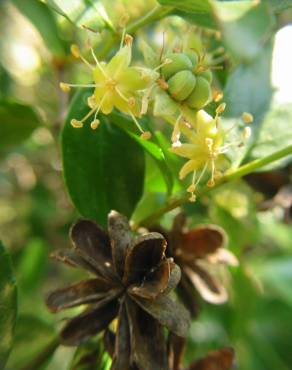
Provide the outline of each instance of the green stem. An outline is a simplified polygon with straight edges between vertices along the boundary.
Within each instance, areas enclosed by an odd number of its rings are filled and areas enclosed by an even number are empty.
[[[214,188],[209,188],[205,186],[202,190],[197,193],[197,196],[200,196],[217,187],[223,184],[240,178],[252,172],[276,161],[289,155],[292,155],[292,145],[289,146],[263,158],[252,161],[234,170],[227,172],[216,184]],[[140,221],[139,225],[134,225],[134,230],[141,225],[145,226],[149,226],[156,222],[158,219],[166,213],[188,202],[189,200],[189,196],[188,194],[181,197],[170,200],[166,205],[162,207],[152,214],[141,221]]]
[[[142,27],[162,18],[169,14],[173,9],[173,7],[168,7],[157,5],[144,16],[134,21],[126,28],[126,32],[130,34],[135,32]]]
[[[53,354],[58,347],[60,343],[58,338],[54,338],[42,351],[42,352],[37,355],[31,362],[24,366],[21,370],[38,370],[42,368],[42,367]]]

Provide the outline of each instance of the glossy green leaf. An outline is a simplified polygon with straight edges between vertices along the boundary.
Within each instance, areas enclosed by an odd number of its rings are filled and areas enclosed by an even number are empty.
[[[133,123],[132,119],[125,116],[125,115],[116,112],[110,113],[110,118],[111,122],[115,124],[119,127],[128,132],[128,133],[145,151],[152,158],[159,169],[161,178],[163,179],[166,186],[166,190],[168,194],[171,194],[173,187],[173,177],[171,171],[169,167],[169,163],[166,152],[161,147],[159,137],[159,133],[153,131],[149,122],[148,119],[143,118],[141,122],[144,129],[150,131],[152,135],[151,140],[145,140],[140,137],[140,133],[137,128]]]
[[[65,53],[64,44],[60,36],[60,32],[53,14],[46,4],[40,2],[35,0],[12,0],[13,3],[17,8],[35,27],[42,37],[49,50],[56,56],[64,56]]]
[[[18,317],[15,333],[15,337],[12,351],[7,364],[7,369],[20,370],[27,364],[31,363],[45,348],[49,348],[53,342],[56,335],[53,326],[42,319],[31,314],[23,314]],[[54,343],[53,347],[55,350],[57,345]],[[53,353],[53,349],[51,351],[51,356]]]
[[[264,157],[273,153],[278,150],[282,149],[292,144],[292,132],[291,128],[292,114],[292,109],[290,104],[286,104],[288,105],[277,106],[271,109],[268,113],[263,122],[257,139],[249,154],[248,160],[251,160]],[[273,169],[283,166],[291,161],[292,156],[288,156],[282,160],[273,163],[269,166],[262,170]]]
[[[65,180],[69,193],[74,204],[82,216],[97,220],[100,224],[105,224],[108,212],[114,209],[130,217],[143,192],[144,174],[145,166],[143,149],[129,135],[111,123],[109,117],[100,116],[101,124],[95,131],[90,128],[90,118],[81,129],[73,128],[70,123],[71,118],[81,118],[89,111],[86,101],[91,92],[82,89],[73,98],[66,122],[62,134],[62,143],[63,165]]]
[[[223,38],[222,40],[229,53],[237,59],[243,61],[249,61],[256,57],[261,52],[263,47],[266,42],[272,35],[274,24],[274,19],[268,6],[262,3],[255,6],[255,2],[252,0],[247,0],[245,1],[233,1],[227,2],[213,1],[212,5],[219,28],[221,30]]]
[[[113,27],[104,7],[100,0],[45,0],[47,4],[51,7],[57,12],[66,18],[77,26],[81,26],[84,25],[92,28],[95,30],[100,30],[105,27],[112,28]]]
[[[14,102],[6,101],[2,100],[0,103],[0,152],[13,146],[20,144],[31,135],[35,128],[39,126],[40,122],[39,118],[33,109],[29,106]]]
[[[17,301],[16,284],[14,276],[12,269],[11,261],[10,257],[8,253],[0,241],[0,339],[0,370],[4,369],[4,367],[11,349],[14,336],[14,330],[16,318],[17,310]]]

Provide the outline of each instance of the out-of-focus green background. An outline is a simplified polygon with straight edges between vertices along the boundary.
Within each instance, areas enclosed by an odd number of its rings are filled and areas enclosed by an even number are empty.
[[[0,1],[0,233],[1,239],[11,253],[18,286],[18,315],[14,344],[6,370],[18,370],[53,339],[62,323],[63,314],[51,315],[44,305],[44,297],[48,291],[79,279],[82,274],[52,262],[48,256],[54,249],[69,246],[68,231],[70,225],[78,216],[67,195],[63,181],[59,136],[70,98],[59,90],[59,81],[85,82],[88,77],[86,68],[70,56],[69,49],[72,40],[86,43],[87,33],[74,25],[39,1],[11,0]],[[292,283],[291,166],[288,161],[281,168],[264,175],[250,176],[247,180],[221,187],[195,206],[187,206],[186,209],[193,223],[211,222],[223,225],[230,237],[229,247],[240,259],[240,267],[231,269],[225,280],[230,292],[230,302],[221,306],[214,306],[201,302],[201,316],[192,323],[186,355],[186,362],[210,349],[230,344],[236,349],[239,370],[292,370]],[[155,5],[155,1],[105,1],[103,3],[113,25],[117,25],[122,16],[126,13],[132,19],[141,16]],[[292,102],[291,91],[280,84],[287,82],[279,72],[291,57],[291,44],[292,34],[290,29],[289,37],[277,43],[278,69],[274,71],[279,90],[278,98],[283,100],[281,107]],[[151,40],[160,39],[162,30],[166,29],[171,33],[177,34],[186,27],[185,21],[177,17],[172,17],[148,28],[145,32]],[[48,370],[67,370],[75,349],[59,347],[48,366]],[[154,194],[153,176],[157,175],[149,172],[146,178],[146,196],[148,207],[157,207],[155,199],[160,197],[159,192]],[[281,108],[275,115],[274,123],[290,120],[290,125],[278,123],[284,137],[288,135],[285,130],[292,130],[291,111]],[[292,19],[289,11],[281,15],[281,23],[284,27]],[[99,36],[89,34],[91,38],[99,45]],[[85,12],[84,19],[79,23],[91,24]],[[169,225],[172,214],[165,218],[164,222]],[[291,70],[285,78],[291,81]],[[149,169],[153,165],[149,159]]]

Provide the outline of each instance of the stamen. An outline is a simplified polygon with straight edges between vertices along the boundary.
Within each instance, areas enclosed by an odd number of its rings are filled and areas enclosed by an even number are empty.
[[[177,119],[174,126],[173,132],[171,138],[172,143],[175,143],[179,141],[181,132],[180,133],[180,128],[179,124],[182,117],[182,115],[180,114]]]
[[[215,163],[213,159],[211,161],[211,177],[207,183],[208,188],[209,187],[213,187],[215,184],[214,176],[215,172]]]
[[[129,103],[129,99],[123,94],[117,86],[115,86],[115,89],[118,94],[122,99],[128,103]]]
[[[125,45],[130,46],[133,44],[133,37],[131,35],[127,34],[124,36],[124,41]]]
[[[155,72],[161,68],[165,65],[170,64],[173,62],[170,58],[166,58],[163,63],[162,63],[153,70]]]
[[[70,90],[71,87],[84,88],[96,87],[100,87],[102,85],[96,84],[72,84],[60,82],[59,87],[65,92],[71,91]]]
[[[126,28],[124,26],[122,33],[122,37],[121,38],[119,50],[121,50],[123,46],[124,41],[126,32]]]
[[[226,107],[226,102],[225,104],[224,102],[220,104],[216,109],[216,116],[224,112]]]
[[[129,110],[128,113],[130,115],[134,122],[137,128],[138,128],[142,135],[140,136],[143,138],[145,137],[145,133],[147,138],[148,137],[150,133],[150,137],[151,137],[151,133],[149,131],[148,135],[147,132],[144,131],[140,125],[138,121],[132,112],[132,111]],[[143,136],[144,134],[144,137]]]
[[[90,110],[85,116],[85,118],[84,116],[80,122],[83,123],[96,111],[96,108],[94,108]]]
[[[89,68],[93,70],[95,68],[81,55],[79,47],[75,44],[74,44],[72,45],[71,46],[71,51],[72,55],[76,58],[80,58]]]

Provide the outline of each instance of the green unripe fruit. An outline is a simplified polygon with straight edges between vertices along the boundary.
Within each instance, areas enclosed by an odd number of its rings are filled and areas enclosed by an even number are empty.
[[[194,89],[186,101],[186,102],[190,108],[197,109],[201,109],[207,104],[210,99],[211,95],[211,88],[210,84],[205,78],[201,77],[197,77],[196,85]]]
[[[205,79],[210,83],[211,83],[213,78],[213,74],[212,74],[211,70],[207,69],[209,70],[202,71],[204,72],[199,73],[199,77],[201,77]]]
[[[188,56],[188,57],[191,61],[192,63],[193,69],[197,66],[198,62],[198,56],[196,52],[192,50],[190,50],[184,53],[184,54]]]
[[[192,63],[190,59],[185,54],[181,53],[171,53],[166,56],[166,59],[168,59],[172,62],[166,64],[161,68],[162,74],[163,76],[166,80],[172,76],[176,73],[183,70],[191,70],[192,68]]]
[[[168,85],[168,91],[173,98],[174,99],[178,101],[182,101],[186,99],[191,93],[195,87],[196,83],[196,77],[189,71],[186,70],[178,72],[167,81]]]

